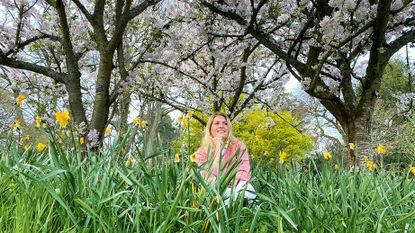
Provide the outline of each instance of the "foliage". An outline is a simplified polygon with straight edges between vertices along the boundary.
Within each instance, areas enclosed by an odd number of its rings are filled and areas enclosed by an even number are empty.
[[[414,118],[407,106],[400,105],[404,100],[400,99],[403,94],[410,93],[413,85],[413,80],[411,84],[410,73],[414,73],[413,68],[409,69],[407,65],[400,60],[395,60],[390,62],[386,68],[381,87],[379,99],[377,102],[372,122],[372,147],[374,147],[379,143],[384,143],[388,149],[386,155],[381,158],[380,162],[385,164],[385,166],[404,166],[415,163],[415,157],[413,156],[415,151],[414,145],[415,131]]]
[[[390,150],[388,151],[387,155],[384,160],[385,164],[387,165],[404,167],[408,164],[415,164],[415,145],[414,141],[415,135],[415,118],[412,118],[399,125],[395,126],[395,127],[399,128],[398,137],[390,135],[391,136],[387,142],[390,146]]]
[[[381,98],[385,103],[387,108],[396,108],[397,103],[401,94],[410,92],[414,85],[414,81],[409,78],[409,74],[412,73],[412,77],[415,73],[415,69],[411,69],[400,59],[396,59],[389,62],[385,69],[385,72],[383,76],[382,83],[379,93]]]
[[[170,116],[166,115],[161,118],[161,122],[159,128],[159,133],[161,141],[164,143],[164,147],[166,148],[170,147],[170,143],[177,137],[176,129],[173,124],[173,121]]]
[[[288,112],[283,112],[276,114],[257,109],[246,115],[238,122],[234,124],[234,134],[242,140],[247,146],[253,159],[271,161],[275,166],[275,163],[278,159],[277,155],[282,151],[287,153],[289,159],[294,161],[303,159],[310,151],[312,149],[313,143],[310,135],[302,134],[300,129],[295,128],[299,121]]]

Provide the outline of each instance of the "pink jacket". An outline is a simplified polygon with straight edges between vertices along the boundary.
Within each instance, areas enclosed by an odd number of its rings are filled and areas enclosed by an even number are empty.
[[[235,183],[238,183],[240,181],[250,181],[250,167],[248,151],[247,147],[240,141],[238,140],[227,148],[225,152],[222,156],[221,164],[222,164],[221,174],[225,174],[229,168],[232,164],[232,161],[239,162],[236,158],[241,160],[237,167],[237,171],[235,179]],[[204,177],[211,172],[210,176],[217,176],[217,171],[216,167],[213,171],[208,171],[209,161],[206,164],[207,158],[207,154],[204,148],[200,147],[196,152],[196,161],[198,165],[203,167],[200,174]],[[239,148],[239,153],[235,154],[238,150]]]

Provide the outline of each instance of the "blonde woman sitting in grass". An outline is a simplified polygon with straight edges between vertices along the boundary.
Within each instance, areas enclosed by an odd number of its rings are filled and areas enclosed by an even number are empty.
[[[226,178],[231,180],[224,194],[225,202],[226,204],[230,203],[228,197],[233,194],[234,198],[242,192],[246,199],[251,200],[256,197],[253,186],[249,182],[251,177],[248,150],[246,146],[238,139],[232,135],[232,125],[229,117],[225,114],[220,112],[216,112],[208,120],[205,130],[205,135],[203,139],[201,147],[195,152],[197,164],[201,167],[201,174],[203,178],[211,184],[215,184],[219,178]]]

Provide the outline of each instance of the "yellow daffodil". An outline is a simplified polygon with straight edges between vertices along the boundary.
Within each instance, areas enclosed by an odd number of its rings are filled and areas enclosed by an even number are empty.
[[[135,117],[133,120],[133,123],[137,126],[141,125],[141,121],[139,117]]]
[[[284,163],[287,161],[288,154],[286,152],[282,151],[280,151],[279,154],[279,163],[283,164]]]
[[[175,157],[174,161],[175,163],[179,163],[180,162],[180,158],[179,154],[176,154]]]
[[[198,196],[200,197],[205,194],[205,190],[204,190],[203,186],[200,186],[198,189]]]
[[[187,116],[190,120],[191,119],[193,114],[192,111],[188,110],[187,113],[186,117]]]
[[[16,120],[10,127],[14,130],[18,130],[20,127],[20,120]]]
[[[367,167],[369,171],[371,171],[377,168],[377,164],[372,161],[367,161]]]
[[[36,116],[35,119],[35,125],[37,128],[41,127],[41,117],[40,116]]]
[[[109,135],[111,131],[112,130],[108,127],[106,127],[105,131],[105,135]]]
[[[355,150],[355,144],[353,143],[349,143],[348,145],[350,150]]]
[[[21,107],[23,103],[23,101],[24,101],[26,97],[24,95],[20,95],[16,98],[16,102],[19,107]]]
[[[30,136],[28,135],[24,136],[23,136],[20,141],[21,144],[25,144],[26,142],[30,140]]]
[[[193,153],[190,157],[190,161],[192,162],[196,162],[197,158],[196,153]]]
[[[40,143],[37,144],[36,148],[38,152],[41,152],[45,149],[46,145],[40,142]]]
[[[340,165],[336,164],[334,166],[334,171],[338,171],[339,170],[339,166]]]
[[[331,159],[332,156],[330,152],[326,150],[323,152],[323,158],[324,160],[328,160]]]
[[[80,145],[82,145],[86,142],[85,141],[84,137],[80,137],[79,141]]]
[[[377,154],[381,155],[386,154],[386,148],[381,144],[380,143],[377,147]]]
[[[188,124],[188,120],[189,119],[185,118],[183,120],[183,125],[185,128]]]
[[[58,123],[59,123],[60,127],[61,128],[66,127],[68,124],[70,119],[68,110],[63,112],[56,112],[55,114],[55,118]]]
[[[415,166],[411,166],[413,167],[410,167],[409,171],[411,172],[409,173],[413,173],[411,174],[415,176]]]
[[[143,128],[147,127],[148,124],[147,121],[141,121],[140,127],[141,126]]]
[[[180,114],[177,118],[177,122],[180,124],[182,121],[184,117],[183,114]]]
[[[125,162],[125,166],[128,167],[134,164],[135,162],[135,161],[132,156],[128,156],[127,160]]]

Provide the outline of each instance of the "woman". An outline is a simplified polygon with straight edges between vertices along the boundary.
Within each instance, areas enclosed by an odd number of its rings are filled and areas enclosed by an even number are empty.
[[[231,182],[229,187],[225,192],[225,196],[229,196],[233,189],[235,198],[240,191],[244,190],[247,184],[246,190],[249,191],[244,194],[246,198],[251,199],[255,198],[256,195],[249,192],[254,192],[253,186],[248,183],[250,179],[250,168],[248,151],[245,145],[238,139],[232,135],[232,125],[229,118],[226,114],[219,112],[215,112],[209,119],[207,123],[204,136],[201,147],[196,152],[196,161],[198,165],[202,167],[201,174],[210,184],[215,183],[217,179],[232,171],[232,169],[236,169],[236,173],[233,184]]]

